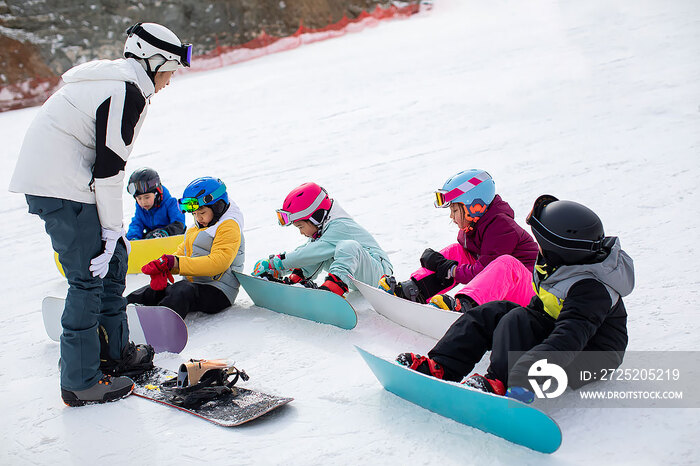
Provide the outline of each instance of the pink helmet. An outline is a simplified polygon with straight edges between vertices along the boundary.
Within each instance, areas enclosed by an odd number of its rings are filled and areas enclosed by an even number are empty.
[[[292,190],[285,198],[282,209],[277,210],[278,222],[283,226],[287,226],[298,220],[308,220],[316,226],[320,226],[325,220],[332,205],[332,201],[325,190],[315,183],[309,182],[302,185]]]

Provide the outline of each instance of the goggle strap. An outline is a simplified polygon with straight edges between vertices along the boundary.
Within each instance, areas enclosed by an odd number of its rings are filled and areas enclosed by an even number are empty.
[[[472,189],[484,181],[491,179],[491,177],[488,173],[484,171],[471,178],[455,188],[444,194],[444,203],[450,202],[462,194]]]
[[[215,191],[208,195],[204,195],[198,198],[199,201],[200,199],[206,202],[201,204],[203,205],[207,204],[213,200],[220,197],[226,192],[226,188],[225,184],[222,183]],[[210,197],[210,201],[206,201],[206,197]]]
[[[135,34],[155,47],[179,56],[183,65],[189,67],[189,56],[191,56],[191,44],[182,44],[181,46],[177,46],[166,41],[160,39],[151,34],[142,27],[142,23],[137,23],[136,25],[132,26],[126,31],[129,36]]]
[[[307,208],[299,212],[295,213],[291,213],[284,211],[287,215],[289,219],[290,224],[304,217],[309,216],[315,212],[323,201],[327,198],[327,194],[325,190],[322,189],[318,196],[311,205]]]
[[[564,249],[590,251],[593,252],[599,251],[602,247],[604,238],[596,241],[566,238],[548,229],[536,216],[530,216],[529,223],[542,237],[554,244]]]

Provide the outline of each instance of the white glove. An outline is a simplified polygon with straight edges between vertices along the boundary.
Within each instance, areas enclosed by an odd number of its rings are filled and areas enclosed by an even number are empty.
[[[102,228],[101,238],[105,243],[105,248],[103,253],[92,259],[89,269],[92,273],[93,276],[105,277],[108,271],[110,262],[115,250],[118,239],[123,237],[128,255],[131,249],[129,241],[126,238],[124,230],[118,231],[110,230]]]

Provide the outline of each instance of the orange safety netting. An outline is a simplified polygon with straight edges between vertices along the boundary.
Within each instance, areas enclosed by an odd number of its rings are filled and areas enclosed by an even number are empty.
[[[193,57],[191,67],[180,71],[185,73],[210,70],[242,62],[270,54],[288,50],[307,44],[341,36],[349,32],[358,32],[365,28],[377,25],[379,21],[412,16],[419,11],[419,3],[398,7],[393,5],[386,8],[376,7],[372,12],[362,11],[357,18],[349,19],[344,15],[341,20],[318,29],[309,28],[301,24],[295,33],[290,36],[281,37],[271,36],[264,31],[256,38],[240,45],[232,46],[218,46],[213,50],[205,54]],[[42,104],[59,87],[60,77],[52,78],[36,78],[18,83],[0,86],[0,112]]]
[[[218,46],[209,53],[195,57],[190,68],[181,71],[188,72],[203,71],[239,63],[273,53],[289,50],[303,45],[343,35],[348,32],[357,32],[369,26],[375,26],[379,21],[410,16],[418,12],[420,7],[417,3],[401,7],[391,6],[385,9],[378,6],[371,12],[363,11],[356,19],[349,19],[344,15],[341,20],[318,29],[309,28],[301,24],[295,33],[290,36],[282,37],[270,36],[264,31],[256,38],[246,43],[235,46]]]

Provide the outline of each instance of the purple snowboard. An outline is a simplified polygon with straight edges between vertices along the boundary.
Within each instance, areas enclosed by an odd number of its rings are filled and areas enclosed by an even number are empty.
[[[188,338],[188,331],[184,320],[176,313],[168,307],[160,306],[145,306],[135,305],[135,310],[138,317],[138,322],[144,335],[146,342],[152,346],[157,353],[164,352],[180,353],[186,345]],[[133,333],[130,320],[130,333]]]

